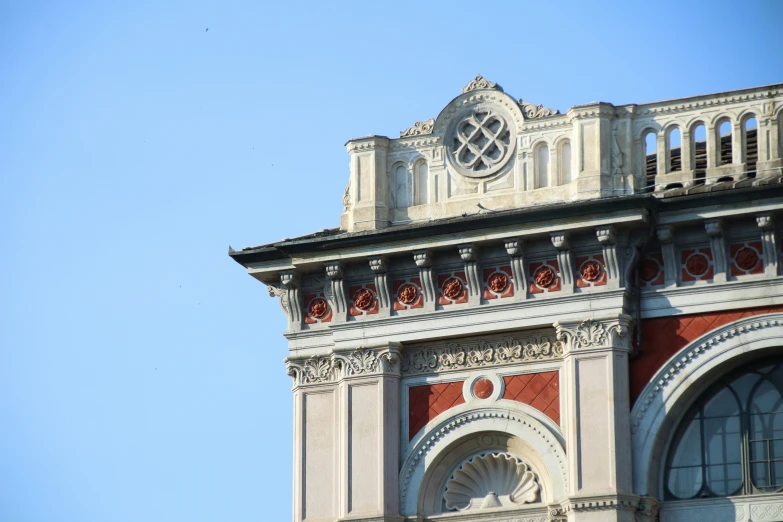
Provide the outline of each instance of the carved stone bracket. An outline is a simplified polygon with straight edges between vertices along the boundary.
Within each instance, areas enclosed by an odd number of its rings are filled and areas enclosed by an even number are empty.
[[[673,228],[669,225],[658,227],[657,232],[657,236],[661,245],[664,267],[665,287],[673,287],[677,285],[678,264],[676,260],[674,243],[673,238]]]
[[[779,271],[778,262],[778,252],[777,241],[773,219],[770,213],[756,215],[756,220],[758,225],[761,230],[764,266],[765,274],[773,277],[777,276]]]
[[[564,343],[564,354],[593,350],[617,349],[631,351],[631,336],[628,335],[633,321],[630,316],[623,314],[614,316],[592,318],[580,321],[566,321],[554,323],[557,334],[557,339]]]
[[[467,278],[469,302],[472,304],[479,304],[481,297],[481,281],[479,275],[478,256],[475,246],[470,245],[461,245],[458,247],[460,256],[464,263]]]
[[[419,276],[421,281],[424,298],[425,309],[431,311],[435,309],[437,298],[434,285],[432,270],[432,254],[427,250],[419,250],[413,252],[414,261],[419,269]]]
[[[429,119],[421,122],[416,122],[410,127],[404,131],[400,132],[400,138],[410,137],[414,136],[430,134],[433,132],[435,120],[433,119]]]
[[[338,262],[324,262],[326,273],[329,279],[330,294],[330,298],[334,311],[336,321],[345,321],[347,317],[347,303],[345,295],[345,289],[342,265]]]
[[[300,329],[302,322],[302,308],[301,297],[298,278],[292,270],[281,272],[280,280],[282,288],[277,290],[280,291],[281,305],[288,317],[290,329]]]
[[[562,291],[565,293],[572,293],[574,289],[573,265],[569,248],[568,234],[564,232],[550,233],[552,243],[557,250],[557,256],[562,284]]]
[[[374,275],[374,280],[381,309],[388,312],[390,309],[390,297],[387,276],[387,268],[385,260],[383,256],[371,256],[369,259],[369,266]]]
[[[336,352],[326,356],[317,356],[304,359],[285,359],[287,374],[293,378],[295,387],[335,382],[347,378],[379,374],[400,375],[400,352],[399,345],[377,349],[362,348],[348,352]]]
[[[527,279],[525,275],[525,266],[523,252],[523,243],[521,239],[514,238],[504,240],[504,245],[507,252],[510,257],[510,262],[514,284],[514,296],[515,300],[523,300],[527,298]]]
[[[605,268],[610,284],[618,284],[620,271],[619,266],[616,249],[616,236],[614,228],[611,225],[606,227],[600,227],[596,228],[597,239],[602,244],[603,253],[605,264]]]
[[[727,278],[728,266],[727,262],[726,247],[722,228],[722,224],[720,220],[714,219],[704,221],[706,231],[710,239],[710,244],[713,258],[714,270],[714,282],[725,282]]]
[[[401,370],[403,375],[411,375],[428,374],[496,366],[510,365],[541,360],[557,359],[563,356],[563,344],[556,340],[549,332],[527,332],[523,335],[510,335],[456,342],[452,342],[421,347],[405,349],[402,353]]]

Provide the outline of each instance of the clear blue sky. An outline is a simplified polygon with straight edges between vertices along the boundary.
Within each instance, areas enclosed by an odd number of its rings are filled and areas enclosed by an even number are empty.
[[[291,515],[292,397],[282,361],[286,354],[283,313],[263,287],[226,256],[228,245],[240,248],[337,225],[349,166],[344,142],[369,133],[394,136],[415,121],[433,117],[477,73],[499,83],[513,96],[561,110],[597,99],[622,105],[783,82],[780,2],[622,2],[594,5],[584,2],[361,2],[331,6],[314,2],[64,2],[4,1],[0,5],[0,510],[0,522],[203,522],[288,521]]]

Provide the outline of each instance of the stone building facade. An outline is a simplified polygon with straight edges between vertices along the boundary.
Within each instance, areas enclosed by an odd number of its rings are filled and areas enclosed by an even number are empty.
[[[347,142],[351,170],[339,228],[229,253],[277,297],[288,320],[287,371],[294,381],[294,521],[491,521],[495,522],[594,521],[783,521],[783,285],[780,235],[783,207],[783,84],[632,106],[592,103],[560,112],[508,96],[498,85],[478,76],[433,119],[418,122],[393,139],[375,135]]]

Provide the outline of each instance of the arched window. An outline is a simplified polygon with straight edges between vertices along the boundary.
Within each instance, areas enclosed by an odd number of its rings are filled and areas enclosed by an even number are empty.
[[[723,120],[718,127],[718,166],[729,164],[733,163],[732,154],[732,128],[730,120]]]
[[[691,408],[679,426],[668,456],[665,478],[665,498],[670,499],[685,499],[769,493],[783,490],[783,375],[783,360],[777,360],[744,368],[727,376],[705,393]]]
[[[569,184],[572,180],[571,167],[571,148],[570,141],[566,139],[562,141],[559,147],[559,184]]]
[[[681,146],[681,133],[678,127],[674,127],[668,131],[667,149],[668,147],[668,165],[667,172],[673,172],[680,171],[682,167]]]
[[[422,161],[416,164],[415,171],[415,179],[414,204],[417,205],[428,204],[428,166],[426,162]]]
[[[657,136],[656,132],[652,130],[648,130],[643,135],[643,143],[645,162],[645,167],[646,189],[651,192],[655,186],[655,177],[657,173]]]
[[[548,145],[542,145],[538,147],[536,154],[536,188],[543,188],[549,186],[549,161],[550,157]]]
[[[394,170],[392,184],[392,208],[403,208],[411,206],[412,202],[412,191],[411,174],[404,165],[398,165]]]
[[[748,173],[748,177],[752,178],[756,176],[756,164],[758,160],[758,144],[757,121],[755,117],[751,116],[744,120],[743,131],[743,144],[745,155],[746,170]]]
[[[707,136],[705,124],[700,122],[693,127],[691,134],[691,150],[692,158],[691,163],[694,170],[694,177],[696,184],[703,184],[706,176],[707,162]]]

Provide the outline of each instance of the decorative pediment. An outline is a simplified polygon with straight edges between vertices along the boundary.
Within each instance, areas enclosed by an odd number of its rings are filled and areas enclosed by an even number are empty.
[[[431,134],[433,131],[435,120],[431,118],[421,122],[417,122],[413,125],[404,131],[400,132],[400,137],[402,138],[421,135]]]
[[[474,90],[485,89],[496,90],[503,91],[502,87],[488,80],[480,75],[477,75],[474,79],[467,84],[462,90],[462,93],[466,93]]]

